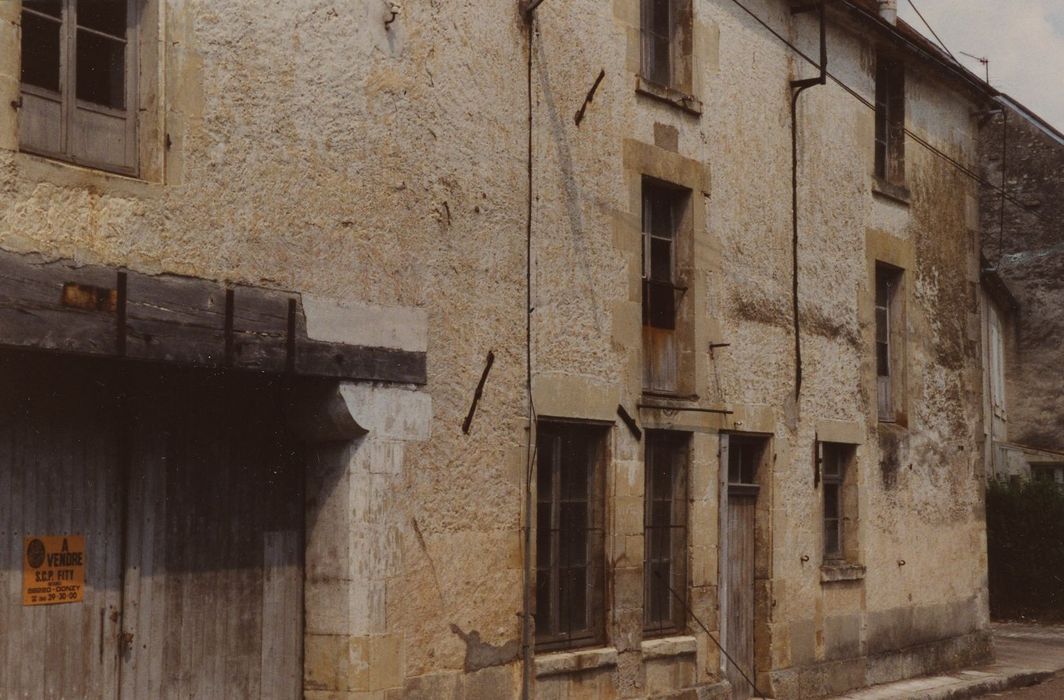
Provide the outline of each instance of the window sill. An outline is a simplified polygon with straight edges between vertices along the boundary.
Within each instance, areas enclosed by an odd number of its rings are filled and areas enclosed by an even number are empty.
[[[697,654],[697,644],[695,636],[672,636],[641,641],[641,649],[643,660],[649,660]]]
[[[899,204],[906,206],[911,206],[911,192],[907,187],[891,183],[877,176],[873,177],[872,192],[874,196],[878,196]]]
[[[821,583],[860,581],[865,578],[866,571],[866,567],[862,565],[846,561],[829,561],[823,563],[820,569],[821,575]]]
[[[701,116],[703,108],[702,102],[693,96],[676,89],[649,81],[641,75],[637,75],[636,86],[637,93],[671,105],[695,116]]]
[[[544,655],[537,655],[534,660],[535,674],[537,678],[556,675],[575,673],[590,670],[613,667],[617,665],[618,659],[618,652],[616,648],[610,647],[548,653]]]

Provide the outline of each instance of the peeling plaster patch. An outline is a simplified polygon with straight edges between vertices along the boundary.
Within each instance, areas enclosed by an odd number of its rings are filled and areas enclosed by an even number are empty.
[[[489,667],[505,665],[517,659],[520,649],[520,642],[516,640],[511,640],[499,646],[481,641],[480,633],[474,630],[468,634],[462,631],[460,627],[452,623],[450,627],[451,631],[462,639],[466,646],[466,653],[464,663],[464,671],[470,672]]]

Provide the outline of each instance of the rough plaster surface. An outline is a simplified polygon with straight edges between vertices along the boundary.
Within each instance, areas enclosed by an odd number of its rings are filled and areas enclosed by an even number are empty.
[[[852,683],[949,663],[938,655],[904,663],[888,653],[912,640],[959,639],[986,626],[984,535],[978,479],[980,416],[978,335],[974,329],[977,236],[965,223],[972,184],[911,141],[907,155],[911,204],[906,206],[872,195],[872,112],[833,86],[811,89],[800,102],[800,287],[804,374],[801,401],[793,402],[794,357],[790,312],[790,166],[789,79],[811,74],[736,6],[725,0],[695,0],[695,96],[704,104],[701,118],[636,93],[638,1],[575,0],[542,5],[533,42],[534,170],[531,349],[540,392],[574,379],[566,417],[602,418],[614,399],[634,412],[641,393],[638,172],[624,167],[624,140],[664,144],[713,173],[691,200],[699,212],[691,277],[695,331],[690,364],[698,406],[730,406],[732,417],[637,415],[642,424],[697,430],[692,458],[691,605],[711,629],[717,629],[717,430],[756,430],[772,435],[774,456],[763,511],[758,653],[759,683],[846,660]],[[361,443],[328,459],[338,470],[322,488],[321,546],[330,549],[330,521],[358,531],[336,536],[336,548],[365,555],[373,578],[307,569],[326,619],[307,620],[322,636],[307,646],[308,690],[416,697],[515,697],[520,675],[513,654],[520,632],[525,419],[526,32],[512,0],[428,0],[404,3],[393,23],[385,0],[214,3],[166,1],[159,27],[165,62],[159,118],[171,143],[159,181],[136,182],[17,154],[15,124],[0,121],[0,246],[93,262],[295,289],[336,305],[409,308],[414,319],[426,319],[430,407],[419,402],[418,442]],[[578,676],[555,675],[541,691],[547,697],[638,697],[676,683],[718,688],[720,659],[696,626],[697,661],[641,660],[642,446],[622,426],[612,432],[609,484],[611,583],[608,628],[617,666]],[[895,475],[883,479],[873,389],[869,231],[878,233],[887,251],[916,260],[908,275],[906,400],[909,410]],[[813,439],[822,420],[865,425],[858,466],[862,581],[823,585],[819,570],[821,493],[813,484]],[[962,161],[976,157],[970,102],[918,70],[908,78],[911,129]],[[834,73],[868,98],[874,94],[869,39],[834,26],[829,37]],[[749,7],[812,53],[817,37],[809,18],[793,19],[781,0],[748,0]],[[0,44],[0,105],[16,98],[17,15],[7,6]],[[469,435],[460,430],[488,350],[497,356]],[[600,70],[607,73],[579,127],[572,118]],[[358,404],[384,396],[352,387],[342,393],[357,421]],[[778,697],[797,697],[797,681],[776,687]],[[709,354],[709,341],[731,344]]]

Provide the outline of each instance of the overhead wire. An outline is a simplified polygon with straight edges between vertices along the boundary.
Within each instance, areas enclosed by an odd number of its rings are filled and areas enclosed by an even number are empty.
[[[1049,221],[1032,211],[1022,201],[1011,195],[1003,188],[991,182],[972,169],[930,143],[906,127],[905,134],[918,144],[933,154],[948,162],[967,177],[999,194],[1009,202],[1019,207],[1031,216],[1050,226]],[[739,0],[731,1],[788,48],[812,66],[819,68],[819,63],[800,49]],[[828,70],[827,77],[846,92],[870,109],[875,110],[875,105]],[[908,44],[916,50],[926,53],[916,45],[902,38]]]
[[[946,52],[955,63],[959,63],[959,62],[921,13],[912,0],[907,0],[907,1],[924,25],[928,29],[938,42],[940,47]]]

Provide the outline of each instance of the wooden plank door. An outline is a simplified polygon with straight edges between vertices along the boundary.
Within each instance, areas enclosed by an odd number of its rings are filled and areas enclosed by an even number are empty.
[[[757,499],[759,488],[755,481],[752,466],[756,465],[757,456],[751,452],[757,448],[754,443],[727,435],[721,435],[722,504],[722,564],[721,568],[722,592],[721,629],[724,647],[730,659],[722,660],[723,670],[732,687],[734,700],[746,700],[752,696],[754,689],[750,681],[754,679],[754,587],[755,565],[755,526]]]
[[[0,363],[0,596],[0,698],[115,698],[117,690],[117,635],[121,601],[121,452],[114,400],[103,374],[92,375],[70,360],[44,359],[30,355],[2,353]],[[23,604],[23,561],[27,537],[84,536],[85,590],[81,601],[42,605]]]
[[[143,379],[139,396],[133,397],[138,424],[131,446],[133,466],[130,497],[129,558],[125,590],[127,612],[123,632],[129,643],[122,656],[122,698],[299,698],[302,692],[303,583],[303,493],[299,451],[284,429],[277,386],[261,379],[189,373]]]

